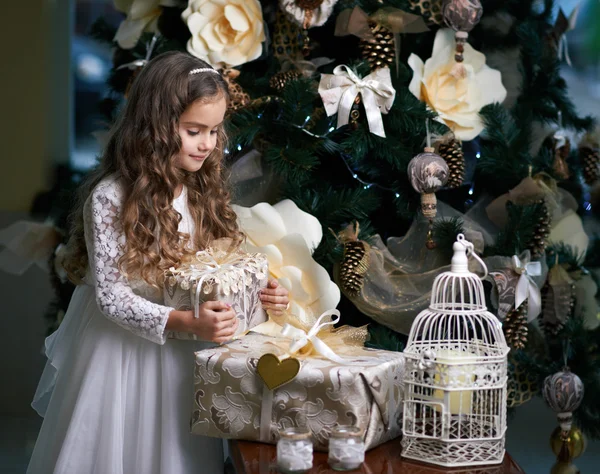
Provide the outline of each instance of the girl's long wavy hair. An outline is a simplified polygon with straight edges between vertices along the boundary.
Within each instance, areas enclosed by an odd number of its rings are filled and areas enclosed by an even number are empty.
[[[125,106],[114,126],[98,167],[90,173],[80,188],[76,205],[70,219],[70,236],[63,265],[72,281],[80,284],[88,266],[88,255],[84,238],[83,209],[85,201],[98,183],[110,175],[115,175],[122,187],[123,197],[119,219],[126,241],[124,253],[119,262],[119,270],[129,278],[141,278],[154,287],[162,287],[164,270],[177,264],[190,251],[185,245],[193,238],[191,249],[205,249],[215,238],[230,237],[236,245],[242,242],[243,236],[238,228],[235,214],[230,206],[230,195],[226,183],[222,164],[226,138],[223,127],[219,127],[216,147],[198,172],[188,172],[177,167],[175,161],[181,147],[178,125],[179,119],[188,106],[197,101],[209,102],[223,98],[229,103],[228,86],[220,74],[205,72],[189,75],[193,69],[212,67],[205,62],[182,52],[169,52],[156,57],[143,68],[134,81]],[[186,186],[188,207],[195,224],[195,236],[190,236],[177,232],[181,216],[172,206],[177,186],[181,183]]]

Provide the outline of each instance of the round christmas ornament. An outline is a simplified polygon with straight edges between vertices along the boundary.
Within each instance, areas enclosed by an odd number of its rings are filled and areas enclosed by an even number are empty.
[[[574,459],[580,456],[585,451],[586,445],[586,441],[585,437],[579,428],[573,426],[569,431],[565,432],[558,426],[551,435],[550,442],[552,451],[556,455],[559,462],[569,463]]]
[[[421,210],[423,214],[429,221],[429,230],[427,236],[426,246],[430,249],[436,248],[432,236],[433,219],[437,216],[437,200],[434,193],[446,184],[449,173],[449,169],[447,163],[438,155],[434,152],[434,148],[427,146],[424,151],[413,158],[409,163],[407,171],[412,186],[417,192],[421,194]]]
[[[455,188],[460,187],[463,183],[465,175],[465,158],[462,146],[461,141],[457,139],[453,133],[449,132],[435,142],[435,147],[438,154],[445,160],[448,165],[449,171],[449,175],[447,183],[447,188]]]
[[[456,52],[455,56],[456,64],[453,68],[450,74],[456,77],[466,77],[466,70],[462,63],[464,60],[464,45],[468,39],[468,34],[479,22],[483,13],[483,9],[479,0],[448,0],[444,3],[442,12],[445,23],[455,31],[456,47]]]
[[[542,390],[544,398],[548,404],[557,414],[557,418],[561,429],[564,433],[568,433],[571,429],[572,425],[572,412],[577,409],[583,400],[584,392],[584,385],[580,378],[566,367],[560,372],[558,372],[545,378]]]

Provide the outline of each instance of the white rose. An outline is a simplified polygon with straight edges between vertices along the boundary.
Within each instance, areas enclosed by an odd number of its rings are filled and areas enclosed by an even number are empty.
[[[506,90],[502,84],[500,72],[487,66],[485,55],[473,49],[467,42],[464,46],[464,65],[467,75],[463,78],[457,78],[450,74],[455,62],[455,45],[454,32],[449,29],[439,29],[435,38],[432,55],[425,63],[413,53],[407,61],[414,74],[408,89],[419,99],[427,103],[438,115],[438,120],[447,125],[460,140],[471,140],[480,134],[484,127],[479,112],[483,106],[496,102],[503,102],[506,96]]]
[[[319,316],[324,312],[337,306],[340,299],[340,292],[338,287],[331,279],[327,271],[312,259],[312,253],[322,240],[322,226],[315,217],[299,209],[292,200],[284,200],[273,206],[263,202],[249,208],[234,206],[242,231],[247,235],[247,251],[265,253],[268,259],[270,273],[290,292],[290,312],[303,322]]]
[[[192,35],[187,44],[187,49],[189,53],[208,62],[215,67],[231,67],[241,65],[260,57],[262,50],[262,43],[265,39],[262,11],[260,3],[256,0],[189,0],[188,8],[181,14]]]
[[[122,12],[127,15],[126,19],[122,21],[117,31],[114,39],[122,49],[131,49],[136,45],[141,35],[144,31],[157,33],[157,21],[162,12],[162,6],[172,7],[178,5],[178,0],[114,0],[115,9]]]

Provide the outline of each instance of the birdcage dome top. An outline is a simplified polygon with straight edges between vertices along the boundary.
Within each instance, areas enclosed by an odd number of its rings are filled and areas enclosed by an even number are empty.
[[[437,276],[434,281],[429,308],[423,311],[417,316],[412,325],[405,353],[421,353],[429,349],[460,351],[476,357],[501,357],[506,355],[508,351],[501,324],[494,314],[487,311],[481,277],[469,270],[469,257],[475,258],[484,270],[484,278],[487,274],[487,269],[484,263],[474,252],[472,244],[460,233],[453,247],[454,251],[450,270]]]

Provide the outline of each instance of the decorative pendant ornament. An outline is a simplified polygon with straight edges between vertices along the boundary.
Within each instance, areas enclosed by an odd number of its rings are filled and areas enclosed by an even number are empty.
[[[368,270],[370,261],[369,253],[370,247],[367,242],[358,239],[359,231],[359,223],[355,222],[339,233],[336,238],[344,247],[343,255],[339,270],[339,276],[341,285],[344,291],[351,296],[356,296],[362,288],[364,281],[364,277]]]
[[[479,0],[446,0],[443,7],[443,15],[445,23],[455,31],[456,46],[455,53],[455,58],[456,64],[450,73],[452,76],[462,78],[466,77],[466,70],[463,64],[464,58],[464,46],[468,38],[468,34],[479,22],[483,13],[483,9]]]
[[[503,329],[507,344],[514,349],[521,350],[525,348],[528,338],[527,303],[523,303],[517,308],[510,311],[507,315],[503,323]]]
[[[249,96],[235,80],[240,75],[240,71],[233,69],[224,69],[220,72],[229,86],[230,100],[229,109],[234,112],[248,105],[251,101]]]
[[[421,194],[421,209],[422,213],[429,221],[429,228],[427,236],[426,245],[428,249],[432,249],[436,247],[433,237],[433,220],[437,214],[437,200],[434,193],[446,184],[449,173],[449,169],[447,164],[440,156],[436,154],[433,147],[431,147],[431,140],[428,129],[427,134],[427,139],[428,145],[424,148],[424,152],[417,155],[409,162],[407,172],[409,178],[412,186],[417,192]],[[429,128],[427,121],[427,129]]]
[[[543,304],[542,304],[541,324],[544,330],[551,334],[555,335],[561,330],[565,323],[572,316],[575,306],[576,289],[573,280],[569,275],[565,268],[558,263],[558,255],[557,253],[555,265],[549,270],[547,280],[541,291]]]
[[[584,385],[580,378],[567,367],[564,367],[562,371],[549,376],[545,378],[542,390],[543,396],[550,408],[557,413],[557,418],[561,429],[563,433],[569,433],[572,427],[572,412],[578,408],[582,401],[584,396]]]
[[[277,356],[273,354],[268,353],[261,356],[257,364],[257,372],[269,390],[273,390],[293,380],[299,372],[301,367],[300,361],[292,357],[281,359]]]
[[[559,110],[558,115],[558,129],[544,140],[542,144],[543,148],[550,150],[554,158],[553,159],[552,168],[556,177],[559,179],[565,180],[569,178],[570,173],[567,161],[571,151],[571,143],[567,132],[562,125],[562,114]]]
[[[559,60],[564,59],[567,64],[571,67],[571,61],[568,49],[568,45],[566,33],[575,29],[580,6],[578,3],[571,13],[568,18],[560,7],[554,26],[546,36],[546,41],[549,46],[556,54]]]
[[[553,452],[557,457],[559,463],[569,463],[574,459],[580,456],[585,451],[586,445],[586,441],[585,437],[579,428],[573,427],[567,432],[565,432],[558,426],[551,435],[550,440],[551,448]]]
[[[462,186],[465,176],[465,158],[462,146],[461,141],[457,139],[453,133],[449,132],[434,142],[437,153],[445,160],[448,165],[449,171],[449,175],[447,185],[448,188],[456,188]]]

